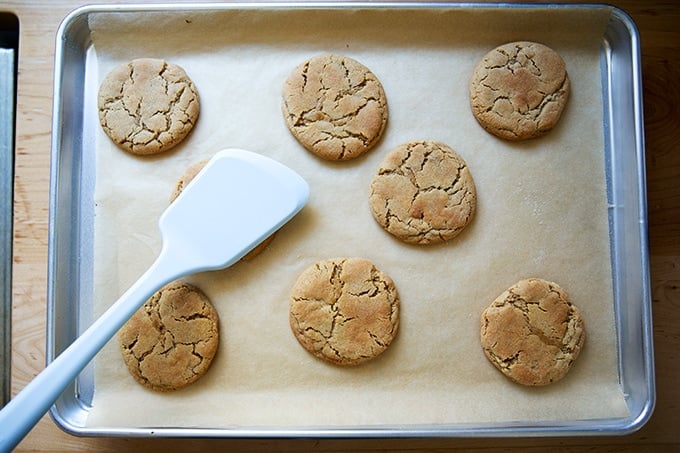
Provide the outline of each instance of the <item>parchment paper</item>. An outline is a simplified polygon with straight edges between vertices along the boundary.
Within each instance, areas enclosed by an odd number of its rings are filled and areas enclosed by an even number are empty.
[[[188,388],[172,393],[152,393],[136,383],[125,368],[115,340],[95,359],[95,399],[86,424],[97,427],[195,427],[423,424],[591,419],[627,416],[627,408],[618,382],[603,145],[600,46],[609,11],[596,9],[589,15],[543,9],[525,12],[492,9],[479,11],[303,11],[257,11],[95,14],[90,21],[98,71],[99,82],[117,64],[139,57],[163,58],[181,65],[195,82],[201,97],[201,113],[194,132],[175,151],[153,158],[136,158],[118,149],[99,130],[96,149],[95,236],[95,314],[102,312],[143,273],[161,250],[157,220],[166,207],[173,185],[186,167],[226,147],[240,147],[271,156],[298,171],[311,185],[311,199],[305,209],[279,232],[270,246],[257,258],[221,271],[187,277],[210,297],[220,314],[221,343],[209,374]],[[397,338],[381,357],[360,367],[340,368],[315,359],[298,344],[288,326],[288,293],[299,272],[317,260],[342,256],[367,257],[395,280],[401,299],[401,321]],[[323,51],[347,55],[368,66],[382,82],[388,98],[389,120],[382,142],[365,157],[342,163],[323,161],[306,152],[287,131],[280,109],[282,83],[294,66]],[[385,154],[401,142],[428,139],[449,143],[468,162],[478,190],[476,218],[458,238],[439,246],[409,246],[391,237],[373,220],[368,205],[368,185]],[[553,386],[530,389],[511,383],[486,360],[479,343],[479,317],[483,309],[508,286],[531,275],[559,282],[582,312],[587,328],[586,348],[566,378]],[[544,138],[513,145],[490,136],[476,123],[469,109],[468,82],[475,64],[489,50],[502,43],[518,39],[539,41],[555,49],[565,58],[573,92],[559,126]]]

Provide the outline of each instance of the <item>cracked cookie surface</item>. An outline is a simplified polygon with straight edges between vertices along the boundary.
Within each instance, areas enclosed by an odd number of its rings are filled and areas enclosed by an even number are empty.
[[[379,140],[385,128],[388,115],[386,95],[380,82],[372,72],[362,64],[348,57],[329,54],[325,54],[311,58],[295,68],[284,84],[282,110],[287,126],[297,140],[309,151],[325,159],[332,160],[347,160],[355,158],[370,150]]]
[[[181,177],[177,180],[170,197],[170,202],[172,203],[189,183],[193,180],[209,161],[206,159],[197,162],[187,167]],[[277,233],[274,232],[244,256],[241,260],[244,261],[250,261],[261,253],[271,243]]]
[[[386,231],[408,243],[425,244],[442,242],[457,236],[470,222],[476,209],[476,190],[472,176],[463,158],[445,144],[432,141],[416,141],[403,144],[388,153],[374,177],[370,187],[369,202],[374,218]]]
[[[170,149],[179,143],[189,134],[197,120],[199,113],[199,99],[197,90],[192,81],[180,66],[160,59],[140,58],[115,67],[103,80],[98,93],[98,106],[100,123],[105,132],[119,147],[133,154],[142,155],[156,154]]]
[[[118,335],[119,344],[125,363],[135,380],[148,388],[158,391],[173,391],[193,383],[207,372],[218,349],[219,339],[218,315],[208,298],[196,287],[186,283],[177,281],[168,284],[156,292],[133,316],[121,329]]]
[[[469,87],[471,107],[473,114],[481,126],[489,132],[501,138],[512,141],[517,141],[539,137],[551,130],[558,123],[569,96],[570,86],[565,63],[559,54],[547,46],[535,42],[520,41],[499,46],[484,56],[475,68]]]
[[[356,365],[369,361],[384,352],[396,335],[399,322],[399,297],[393,281],[370,261],[362,258],[337,258],[317,262],[299,276],[291,292],[290,301],[290,325],[295,336],[303,347],[317,357],[337,365]]]
[[[585,337],[584,322],[578,309],[568,300],[567,295],[557,284],[537,278],[531,278],[520,281],[501,294],[481,315],[481,343],[485,354],[492,364],[514,382],[529,386],[540,386],[557,382],[567,374],[583,348]]]

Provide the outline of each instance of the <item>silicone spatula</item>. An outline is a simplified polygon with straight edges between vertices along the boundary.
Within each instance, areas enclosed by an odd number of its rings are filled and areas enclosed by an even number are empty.
[[[163,245],[158,258],[134,285],[0,411],[0,452],[8,451],[18,444],[86,365],[153,293],[169,282],[192,273],[225,268],[233,264],[298,213],[306,203],[309,195],[309,186],[297,173],[280,163],[258,154],[238,149],[229,149],[217,153],[162,214],[159,224]]]

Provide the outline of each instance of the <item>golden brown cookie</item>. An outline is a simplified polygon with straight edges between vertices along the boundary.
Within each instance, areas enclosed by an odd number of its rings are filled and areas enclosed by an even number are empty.
[[[537,278],[531,278],[520,281],[504,292],[481,314],[481,344],[486,355],[493,365],[514,382],[529,386],[539,386],[557,382],[565,376],[580,353],[585,339],[584,323],[578,310],[568,299],[567,295],[557,284]]]
[[[516,141],[535,138],[545,134],[556,125],[566,104],[571,89],[565,63],[559,54],[547,46],[532,42],[521,41],[502,45],[489,52],[476,66],[469,86],[472,111],[479,124],[490,133],[507,140]]]
[[[208,298],[196,287],[182,282],[176,281],[165,286],[155,293],[133,316],[120,330],[118,336],[122,355],[130,373],[141,384],[155,391],[170,391],[179,389],[193,383],[207,372],[218,349],[219,337],[218,315]]]
[[[388,116],[386,96],[380,81],[367,67],[348,57],[326,54],[311,58],[295,68],[284,83],[282,111],[288,127],[297,140],[308,150],[325,159],[334,160],[347,160],[355,158],[370,150],[379,140],[385,128]]]
[[[391,234],[408,243],[419,244],[428,244],[446,241],[456,236],[468,225],[474,214],[476,207],[476,191],[473,179],[465,161],[458,154],[445,144],[432,141],[416,141],[402,144],[388,154],[375,175],[370,187],[369,203],[374,217],[381,226]]]
[[[195,163],[186,168],[185,171],[177,181],[170,197],[171,204],[179,195],[184,189],[196,176],[205,166],[210,160],[205,159]]]
[[[292,290],[290,300],[290,325],[295,336],[302,346],[317,357],[337,365],[358,365],[374,358],[386,350],[395,336],[399,322],[399,297],[393,281],[385,274],[376,268],[371,261],[361,258],[337,258],[317,262],[302,273],[297,280]]]
[[[209,160],[202,160],[191,165],[187,168],[182,176],[177,181],[170,198],[170,202],[173,202],[179,195],[182,191],[196,176],[203,168],[207,164]],[[250,261],[261,253],[273,240],[277,232],[274,232],[244,256],[241,260],[244,261]]]
[[[141,155],[156,154],[170,149],[182,141],[192,129],[199,115],[199,100],[198,93],[192,81],[180,66],[160,59],[140,58],[115,67],[104,79],[99,89],[98,96],[99,119],[105,133],[121,148],[131,153]]]

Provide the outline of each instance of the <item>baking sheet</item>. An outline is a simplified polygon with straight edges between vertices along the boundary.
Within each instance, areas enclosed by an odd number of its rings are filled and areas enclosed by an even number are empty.
[[[86,424],[90,427],[358,426],[554,421],[626,417],[628,413],[618,379],[605,179],[600,43],[610,12],[594,8],[589,15],[549,9],[517,10],[244,10],[217,12],[103,13],[90,15],[93,46],[86,107],[94,108],[97,84],[114,65],[140,56],[164,58],[184,66],[201,93],[201,115],[193,133],[175,152],[146,160],[122,153],[98,130],[92,158],[96,160],[94,251],[94,314],[100,313],[146,269],[161,248],[156,225],[175,182],[187,166],[225,147],[241,147],[271,156],[300,172],[311,185],[310,203],[257,259],[222,271],[189,277],[211,297],[221,317],[221,345],[210,372],[190,388],[171,394],[154,394],[137,385],[128,374],[114,341],[95,360],[95,394]],[[397,339],[379,359],[356,368],[337,368],[314,359],[297,344],[288,326],[288,292],[298,274],[314,261],[335,256],[364,256],[393,278],[401,296],[401,323]],[[287,131],[280,110],[281,83],[296,64],[320,52],[336,52],[360,60],[379,77],[387,93],[390,119],[382,142],[364,158],[344,163],[323,162],[303,150]],[[372,219],[367,201],[368,185],[384,154],[405,140],[440,139],[465,157],[478,187],[478,212],[464,234],[443,246],[411,247],[392,239]],[[547,388],[524,388],[510,383],[488,363],[479,346],[479,314],[504,288],[530,275],[559,282],[582,312],[588,329],[585,350],[565,380]],[[542,139],[520,144],[504,143],[481,130],[468,108],[467,83],[476,61],[497,44],[518,39],[536,40],[555,48],[565,59],[572,84],[572,96],[558,128]]]

